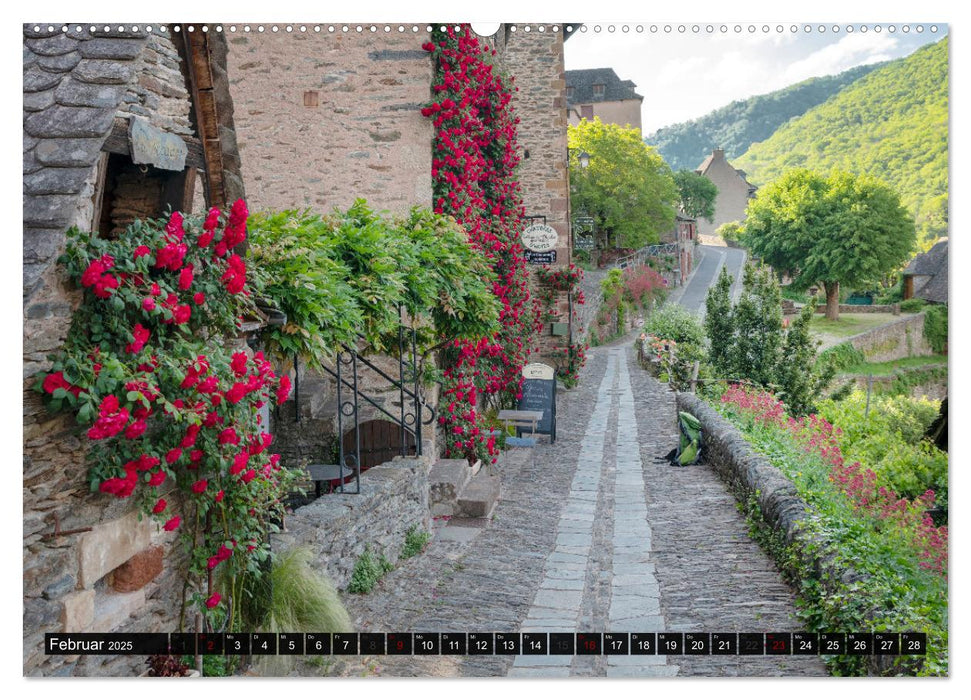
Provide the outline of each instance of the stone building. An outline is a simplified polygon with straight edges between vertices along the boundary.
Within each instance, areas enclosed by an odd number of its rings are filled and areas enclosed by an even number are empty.
[[[635,92],[636,85],[631,80],[621,80],[612,68],[598,68],[566,71],[566,95],[569,113],[569,123],[576,126],[582,118],[591,121],[598,116],[602,122],[634,128],[641,131],[641,109],[643,97]]]
[[[29,675],[127,675],[144,662],[140,657],[43,656],[43,633],[71,631],[170,631],[177,629],[178,595],[168,536],[121,501],[88,491],[83,436],[69,415],[50,415],[31,386],[65,338],[79,294],[66,286],[55,265],[71,225],[111,235],[136,218],[161,216],[168,208],[197,212],[213,204],[222,207],[245,194],[250,209],[310,208],[321,213],[365,197],[375,209],[403,213],[414,205],[431,206],[432,123],[419,112],[430,97],[434,71],[424,32],[356,33],[251,33],[140,31],[47,30],[47,25],[24,26],[24,203],[23,207],[24,361],[24,672]],[[563,32],[535,26],[529,34],[506,26],[491,40],[503,70],[515,78],[524,212],[557,230],[556,265],[570,263]],[[145,150],[145,143],[163,144],[165,153],[183,153],[174,161]],[[540,351],[556,340],[547,334]]]
[[[165,545],[170,538],[132,510],[132,504],[89,492],[82,434],[70,415],[48,413],[32,387],[34,375],[49,366],[47,357],[63,343],[80,294],[67,287],[55,264],[65,245],[65,233],[71,226],[113,234],[135,218],[158,217],[167,209],[199,210],[211,204],[222,206],[243,195],[225,64],[225,43],[218,33],[104,31],[90,32],[88,26],[47,29],[47,24],[24,26],[23,131],[23,403],[24,457],[23,461],[24,671],[27,675],[123,675],[145,661],[138,657],[43,656],[43,639],[46,632],[167,631],[177,628],[176,588]]]
[[[684,284],[692,270],[696,246],[698,242],[696,231],[697,227],[697,219],[678,213],[676,217],[675,227],[670,231],[660,236],[660,243],[678,244],[678,265],[679,273],[678,284]]]
[[[348,33],[326,31],[288,34],[265,32],[229,37],[229,62],[242,168],[252,209],[310,208],[320,212],[349,207],[356,198],[365,198],[373,209],[402,214],[413,206],[432,206],[431,174],[433,123],[419,112],[430,99],[435,70],[430,54],[421,48],[428,36],[423,27],[414,33],[409,25],[404,32]],[[504,25],[494,36],[480,39],[497,51],[496,61],[518,88],[512,102],[519,118],[518,141],[521,151],[520,177],[525,213],[531,221],[546,223],[558,232],[555,266],[568,265],[571,257],[563,37],[561,27],[531,25],[530,33]],[[552,337],[549,325],[537,344],[542,354],[563,339]],[[556,311],[569,324],[569,303],[563,294]]]
[[[744,171],[735,168],[725,159],[724,149],[714,149],[695,172],[711,180],[718,187],[718,194],[715,203],[715,213],[712,223],[705,219],[698,221],[697,234],[702,235],[711,235],[724,223],[735,221],[744,221],[749,200],[754,197],[757,188],[747,181]]]
[[[932,303],[941,304],[948,304],[948,238],[941,239],[928,251],[914,257],[902,274],[903,282],[903,299],[920,298]]]

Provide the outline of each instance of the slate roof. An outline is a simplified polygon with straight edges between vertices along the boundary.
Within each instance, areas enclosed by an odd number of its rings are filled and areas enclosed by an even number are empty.
[[[936,243],[932,248],[925,253],[915,256],[904,271],[904,274],[913,275],[936,275],[942,268],[946,269],[948,262],[948,238],[943,238]]]
[[[100,156],[101,148],[111,129],[115,114],[129,86],[135,79],[136,59],[146,45],[147,37],[103,32],[96,36],[86,32],[65,34],[59,31],[48,34],[45,23],[36,33],[31,25],[24,25],[23,64],[23,280],[25,298],[35,291],[44,271],[55,261],[64,230],[69,225],[84,183]]]
[[[598,68],[596,69],[572,70],[565,72],[566,87],[573,88],[572,97],[568,98],[569,105],[611,101],[636,100],[642,101],[643,97],[635,92],[636,85],[631,80],[621,80],[612,68]],[[593,88],[595,84],[604,84],[604,96],[595,96]]]
[[[903,275],[914,276],[930,276],[929,280],[914,292],[914,296],[935,303],[948,303],[948,238],[942,238],[928,251],[915,257],[904,271]]]

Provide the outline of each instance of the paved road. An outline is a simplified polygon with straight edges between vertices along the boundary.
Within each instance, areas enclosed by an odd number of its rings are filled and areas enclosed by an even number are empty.
[[[470,631],[493,632],[556,631],[681,631],[694,632],[795,631],[802,627],[795,617],[792,594],[769,559],[747,535],[747,527],[725,485],[707,465],[674,468],[661,459],[676,443],[674,395],[638,367],[628,340],[592,350],[578,388],[560,395],[558,442],[504,452],[502,498],[491,520],[448,522],[423,554],[401,564],[368,595],[344,597],[359,631]],[[818,657],[740,656],[493,656],[330,657],[325,668],[300,659],[295,673],[305,675],[458,676],[527,676],[532,677],[718,675],[826,675]]]
[[[683,289],[678,300],[681,305],[690,311],[700,314],[704,314],[705,301],[708,289],[716,280],[722,267],[726,267],[735,280],[732,291],[733,297],[736,301],[741,292],[741,279],[745,258],[745,253],[742,249],[712,246],[698,246],[701,259],[688,283]]]

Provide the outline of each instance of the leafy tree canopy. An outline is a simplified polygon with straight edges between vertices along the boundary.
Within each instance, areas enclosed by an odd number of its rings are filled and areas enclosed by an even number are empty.
[[[693,171],[681,170],[674,174],[676,184],[679,190],[681,209],[689,216],[695,218],[704,218],[712,224],[715,212],[715,202],[718,192],[717,186],[709,179]]]
[[[777,270],[791,275],[796,288],[805,288],[822,281],[827,290],[827,317],[837,318],[839,285],[861,286],[874,283],[909,258],[915,246],[915,230],[913,221],[894,191],[874,178],[836,171],[827,177],[805,169],[797,169],[788,172],[772,184],[762,188],[747,208],[744,241],[754,254]]]
[[[914,217],[923,248],[927,250],[937,237],[947,235],[949,111],[948,37],[920,49],[909,56],[888,63],[845,88],[832,98],[782,126],[771,137],[753,145],[734,165],[746,171],[749,180],[755,184],[770,182],[792,168],[802,167],[824,172],[834,169],[874,176],[891,186]]]
[[[608,246],[636,248],[656,242],[660,233],[672,229],[675,222],[675,206],[678,201],[678,191],[670,169],[656,151],[643,143],[638,130],[603,123],[597,117],[593,122],[585,120],[569,128],[571,198],[573,211],[594,217],[598,233],[605,235]],[[582,152],[589,154],[589,166],[581,167],[578,156]]]

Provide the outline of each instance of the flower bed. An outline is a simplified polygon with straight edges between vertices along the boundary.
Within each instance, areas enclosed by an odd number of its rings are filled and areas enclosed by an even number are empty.
[[[632,321],[630,313],[649,309],[654,305],[662,302],[667,292],[664,279],[658,272],[649,266],[639,266],[621,270],[616,268],[611,270],[601,282],[602,297],[603,301],[591,328],[591,339],[594,344],[603,344],[625,333]]]
[[[907,657],[895,657],[888,671],[934,675],[947,673],[947,527],[936,527],[925,511],[934,504],[934,493],[929,491],[909,501],[878,483],[875,472],[864,465],[844,459],[839,444],[840,431],[824,419],[814,415],[796,420],[786,415],[783,404],[768,393],[732,386],[723,394],[716,408],[738,427],[755,450],[765,455],[793,484],[797,493],[811,507],[811,516],[803,521],[802,551],[776,551],[801,593],[797,602],[810,631],[919,631],[928,634],[928,655],[921,663]],[[829,659],[835,673],[866,673],[865,660],[848,656]],[[826,576],[828,569],[857,572],[840,577]],[[828,562],[822,574],[817,566],[821,557]]]

